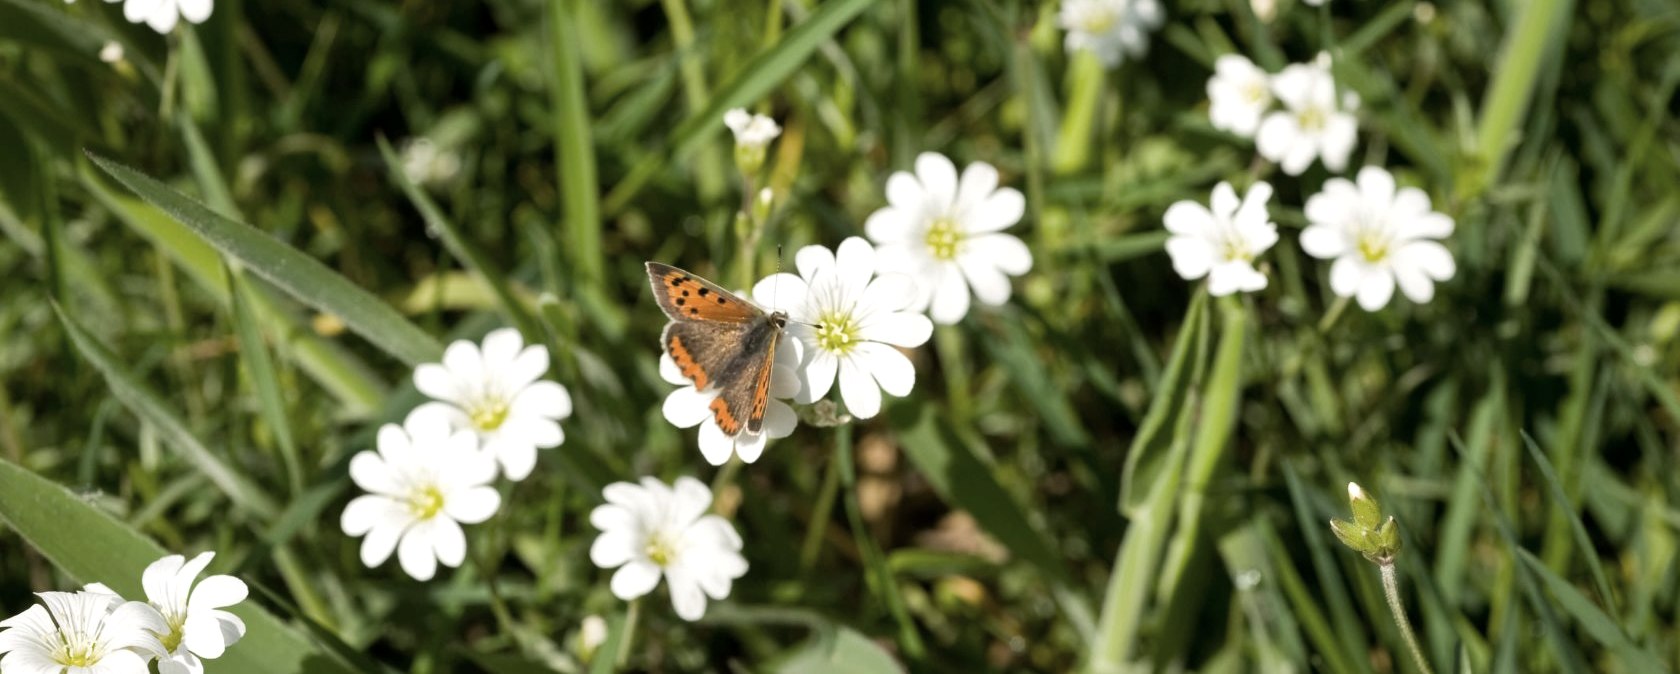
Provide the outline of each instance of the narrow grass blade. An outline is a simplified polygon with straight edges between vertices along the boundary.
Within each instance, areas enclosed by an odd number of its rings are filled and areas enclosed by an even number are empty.
[[[276,367],[257,327],[257,321],[249,310],[244,282],[238,272],[229,266],[227,275],[233,318],[240,345],[239,351],[257,398],[262,414],[269,426],[286,472],[291,493],[294,497],[302,492],[304,480],[302,464],[288,417]]]
[[[601,246],[601,221],[596,159],[589,109],[584,90],[584,76],[572,6],[577,3],[567,0],[548,0],[547,11],[550,26],[549,43],[553,57],[548,73],[554,120],[555,158],[558,169],[559,188],[565,210],[565,249],[577,280],[585,284],[600,283],[605,259]]]
[[[1491,71],[1494,76],[1482,105],[1477,131],[1477,148],[1481,161],[1479,169],[1470,175],[1469,195],[1473,196],[1499,178],[1505,159],[1514,146],[1513,137],[1527,110],[1543,57],[1548,50],[1561,55],[1563,46],[1558,38],[1567,29],[1573,4],[1570,0],[1536,0],[1518,6],[1515,24],[1505,37],[1499,62]]]
[[[1153,400],[1130,446],[1121,478],[1119,511],[1128,517],[1136,518],[1166,465],[1164,461],[1175,438],[1168,432],[1183,414],[1191,387],[1192,355],[1202,352],[1197,344],[1206,339],[1205,317],[1206,293],[1198,292],[1189,307],[1167,365],[1152,396]]]
[[[377,409],[386,396],[385,386],[365,363],[341,346],[315,333],[300,316],[267,286],[251,282],[246,285],[252,312],[276,338],[276,345],[307,374],[347,407],[349,414],[360,415]],[[89,173],[84,173],[81,184],[130,228],[150,240],[179,266],[204,290],[225,304],[229,301],[222,269],[224,265],[221,256],[190,229],[150,205],[135,199],[119,195]]]
[[[143,198],[191,229],[224,254],[239,260],[249,269],[309,305],[336,316],[350,328],[390,355],[411,366],[439,359],[443,350],[438,341],[407,320],[391,306],[342,277],[317,260],[252,227],[218,215],[196,201],[137,171],[89,152],[92,161]]]
[[[516,322],[529,340],[535,340],[541,333],[531,309],[511,289],[505,271],[496,268],[491,259],[451,221],[446,217],[432,200],[409,179],[403,169],[402,161],[393,150],[385,138],[379,136],[377,143],[393,181],[399,186],[419,212],[429,228],[440,236],[450,252],[483,282],[495,296],[505,312]]]
[[[1570,583],[1547,568],[1543,561],[1525,549],[1517,548],[1515,554],[1528,571],[1541,581],[1563,609],[1573,617],[1583,630],[1622,660],[1628,671],[1651,672],[1663,671],[1664,667],[1658,657],[1634,643],[1614,620]]]
[[[1611,611],[1615,612],[1615,601],[1607,575],[1576,507],[1566,494],[1562,483],[1552,466],[1531,436],[1524,430],[1520,435],[1531,458],[1539,469],[1547,484],[1553,505],[1565,513],[1577,546],[1586,562],[1600,597],[1609,606]]]
[[[66,489],[8,461],[0,460],[0,518],[63,572],[81,583],[101,582],[127,598],[144,598],[140,580],[147,564],[170,553]],[[348,666],[254,602],[248,600],[227,610],[240,617],[248,628],[245,636],[212,665],[225,671],[283,674],[328,674],[357,672],[356,668]]]
[[[1073,405],[1066,394],[1067,387],[1053,381],[1036,344],[1040,341],[1030,338],[1018,317],[1009,317],[988,325],[1002,338],[982,339],[993,359],[1010,374],[1010,379],[1037,411],[1042,423],[1056,443],[1073,448],[1090,447],[1091,440]]]
[[[60,322],[81,354],[103,374],[114,395],[142,419],[157,429],[165,441],[182,453],[184,460],[200,471],[235,503],[249,510],[264,520],[271,519],[280,512],[276,502],[256,484],[203,445],[157,394],[126,370],[117,356],[109,351],[72,318],[55,306]]]

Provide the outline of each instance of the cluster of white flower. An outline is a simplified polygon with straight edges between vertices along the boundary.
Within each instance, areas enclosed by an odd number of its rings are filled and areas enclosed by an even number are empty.
[[[1278,164],[1287,175],[1301,175],[1317,158],[1331,172],[1343,171],[1356,143],[1358,95],[1346,90],[1338,97],[1328,55],[1322,53],[1311,63],[1292,64],[1272,76],[1241,55],[1229,54],[1216,59],[1214,76],[1207,83],[1210,121],[1217,128],[1244,137],[1254,137],[1259,155]],[[1281,103],[1283,109],[1273,109],[1273,103]]]
[[[143,571],[141,583],[148,601],[127,601],[102,584],[91,584],[78,592],[38,592],[41,602],[0,623],[0,669],[9,674],[61,674],[72,672],[111,674],[145,674],[155,660],[159,674],[202,674],[205,660],[216,659],[246,634],[243,620],[224,609],[244,601],[249,592],[244,582],[228,575],[214,575],[194,583],[215,556],[208,551],[190,560],[171,554],[152,563]]]
[[[1317,258],[1334,260],[1330,272],[1330,290],[1340,297],[1354,297],[1364,310],[1376,311],[1389,303],[1396,285],[1412,302],[1425,303],[1433,298],[1434,284],[1451,279],[1456,272],[1452,256],[1438,240],[1450,235],[1455,225],[1450,217],[1433,211],[1427,194],[1414,187],[1397,188],[1393,175],[1380,167],[1365,167],[1358,174],[1356,183],[1339,177],[1328,180],[1322,192],[1309,197],[1304,210],[1310,224],[1299,236],[1304,251]],[[1212,193],[1211,210],[1191,200],[1172,204],[1163,218],[1171,235],[1165,245],[1176,271],[1188,281],[1207,277],[1209,294],[1217,296],[1266,288],[1267,278],[1256,269],[1253,261],[1279,239],[1264,205],[1273,192],[1269,183],[1257,182],[1239,205],[1233,188],[1221,182]]]
[[[1126,57],[1139,58],[1147,52],[1149,32],[1159,28],[1164,18],[1160,4],[1155,0],[1063,0],[1058,23],[1066,31],[1065,48],[1069,53],[1088,49],[1107,67],[1112,68],[1121,64]]]
[[[421,364],[413,374],[416,389],[434,399],[411,410],[401,426],[388,423],[377,432],[377,451],[363,451],[351,459],[350,474],[356,485],[368,493],[352,500],[341,515],[341,528],[349,536],[364,536],[360,559],[370,568],[378,566],[396,552],[403,570],[418,581],[433,578],[438,563],[456,568],[465,560],[466,542],[461,525],[485,522],[500,507],[500,495],[492,485],[499,472],[510,481],[522,481],[534,471],[538,448],[558,447],[564,438],[559,421],[571,415],[572,401],[565,386],[541,379],[549,368],[548,351],[540,345],[525,345],[517,329],[502,328],[487,334],[481,346],[462,339],[447,346],[441,363]]]
[[[602,492],[606,503],[591,511],[589,522],[601,532],[590,548],[590,559],[602,569],[616,569],[609,586],[614,595],[629,602],[651,592],[663,576],[667,583],[673,606],[679,617],[690,621],[699,619],[705,612],[708,597],[718,601],[728,597],[734,580],[744,576],[749,566],[740,553],[743,543],[733,526],[721,516],[706,514],[714,500],[710,489],[696,479],[684,476],[669,485],[650,477],[642,478],[639,485],[626,482],[610,484]]]
[[[123,12],[126,19],[132,23],[144,22],[159,34],[167,34],[173,30],[181,17],[194,24],[203,23],[212,14],[213,0],[105,0],[109,2],[123,2]]]

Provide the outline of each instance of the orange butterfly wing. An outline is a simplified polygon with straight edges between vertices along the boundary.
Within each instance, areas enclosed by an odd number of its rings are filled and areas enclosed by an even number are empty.
[[[666,315],[674,321],[714,321],[730,323],[748,323],[766,316],[762,310],[717,285],[684,270],[652,261],[645,263],[656,300]]]
[[[662,338],[663,346],[683,375],[699,389],[716,389],[718,394],[709,406],[715,421],[726,435],[761,432],[763,419],[767,411],[774,357],[785,315],[780,313],[771,315],[705,279],[675,267],[652,261],[645,263],[656,300],[673,323],[668,324]]]

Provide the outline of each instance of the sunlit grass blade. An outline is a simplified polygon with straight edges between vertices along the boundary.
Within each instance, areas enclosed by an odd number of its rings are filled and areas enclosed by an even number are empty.
[[[739,69],[738,75],[716,90],[705,107],[697,111],[677,127],[666,140],[667,151],[654,152],[641,160],[621,182],[613,187],[604,204],[605,212],[614,213],[625,207],[645,183],[662,166],[675,159],[684,159],[705,141],[723,130],[722,115],[728,109],[747,106],[762,98],[796,71],[817,48],[877,0],[836,0],[822,4],[805,20],[787,30],[775,46],[760,53]]]
[[[367,365],[341,346],[317,334],[267,286],[247,282],[250,310],[272,335],[277,335],[276,344],[307,374],[346,406],[351,415],[364,414],[377,408],[386,396],[385,387]],[[190,229],[149,204],[117,194],[90,174],[84,174],[81,184],[128,226],[154,243],[178,265],[204,290],[225,304],[228,300],[221,256]]]
[[[1490,70],[1494,75],[1482,104],[1477,132],[1476,147],[1481,163],[1466,179],[1472,181],[1466,186],[1469,196],[1474,196],[1499,178],[1506,158],[1515,145],[1511,138],[1519,127],[1528,108],[1543,57],[1549,51],[1555,56],[1563,53],[1558,37],[1565,33],[1574,3],[1569,0],[1537,0],[1518,7],[1514,23],[1505,37],[1499,63]]]
[[[433,201],[409,179],[403,168],[402,161],[384,138],[380,137],[376,141],[392,178],[408,197],[431,230],[437,232],[452,254],[492,291],[506,313],[518,324],[528,339],[534,341],[539,338],[538,324],[529,306],[513,292],[505,271],[497,268],[491,258],[459,228],[445,216]]]
[[[182,453],[184,461],[201,472],[233,501],[266,521],[280,512],[277,503],[254,482],[207,448],[188,430],[185,424],[167,405],[164,400],[128,371],[116,355],[109,351],[71,317],[58,310],[60,322],[81,354],[103,374],[113,394],[142,419],[156,428],[168,443]]]
[[[277,370],[257,327],[257,322],[249,309],[244,282],[238,271],[228,267],[228,287],[232,308],[233,319],[240,344],[240,354],[259,404],[259,408],[272,433],[294,497],[303,491],[304,478],[302,464],[286,408]]]
[[[351,329],[390,355],[411,366],[439,359],[443,349],[437,340],[407,320],[392,307],[331,270],[317,260],[252,227],[217,215],[198,202],[139,172],[89,152],[90,159],[145,200],[161,209],[192,230],[224,254],[239,260],[249,269],[309,305],[335,316]]]
[[[1201,343],[1206,339],[1206,292],[1198,292],[1187,311],[1167,365],[1153,394],[1149,409],[1129,448],[1121,481],[1119,510],[1129,517],[1135,517],[1161,475],[1170,446],[1177,440],[1170,432],[1187,410],[1186,402],[1191,390],[1192,356],[1199,356],[1202,351]]]
[[[564,204],[566,253],[578,281],[585,284],[596,284],[603,278],[602,265],[600,198],[592,124],[584,89],[583,72],[574,13],[576,3],[565,0],[550,0],[546,3],[549,26],[548,39],[552,61],[547,69],[554,124],[555,154],[560,190]]]
[[[67,575],[82,583],[102,582],[129,599],[145,598],[141,585],[142,572],[148,564],[169,552],[68,490],[8,461],[0,461],[0,519]],[[255,603],[247,601],[227,609],[242,619],[247,627],[246,635],[212,665],[230,671],[286,674],[356,672]]]

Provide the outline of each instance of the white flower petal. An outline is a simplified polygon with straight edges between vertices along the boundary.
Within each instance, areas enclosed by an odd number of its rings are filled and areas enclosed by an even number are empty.
[[[999,231],[1010,227],[1019,222],[1025,211],[1025,200],[1021,192],[1013,188],[1004,187],[992,194],[974,211],[968,214],[962,221],[962,229],[969,234],[980,234]]]
[[[487,486],[478,486],[449,494],[444,506],[444,513],[456,521],[468,524],[476,524],[488,520],[499,508],[501,500],[498,492],[494,488]]]
[[[690,385],[675,390],[668,394],[662,407],[662,413],[666,420],[678,428],[688,428],[698,425],[712,416],[709,406],[716,393],[702,393]]]
[[[610,529],[605,531],[593,541],[590,550],[590,558],[595,565],[603,569],[616,568],[634,559],[646,543],[630,529]],[[633,522],[630,526],[636,526]]]
[[[1209,239],[1217,233],[1217,225],[1212,213],[1201,204],[1190,200],[1181,200],[1170,205],[1163,215],[1163,221],[1167,230],[1173,234],[1200,239]]]
[[[965,167],[959,179],[959,185],[955,203],[955,213],[968,215],[971,210],[982,206],[998,187],[999,177],[997,170],[990,164],[983,162],[974,162]]]
[[[1450,217],[1440,213],[1429,212],[1402,221],[1395,227],[1395,233],[1398,238],[1405,239],[1441,239],[1450,236],[1454,230],[1454,222]]]
[[[404,572],[416,580],[423,581],[430,580],[435,574],[438,561],[434,551],[433,532],[430,522],[423,522],[409,528],[402,536],[397,550],[400,565]]]
[[[478,381],[482,379],[484,374],[484,366],[479,347],[470,341],[466,340],[457,340],[447,346],[442,361],[443,366],[459,381]]]
[[[700,425],[697,437],[697,443],[703,457],[710,465],[720,466],[726,463],[736,450],[736,437],[725,434],[714,420],[709,415],[707,420]],[[739,436],[749,435],[743,430]]]
[[[387,526],[377,525],[367,532],[360,549],[360,557],[363,564],[368,568],[373,568],[378,566],[388,559],[397,546],[402,535],[406,529],[406,521],[404,526]]]
[[[1438,282],[1449,280],[1455,275],[1456,265],[1451,255],[1444,246],[1437,242],[1425,240],[1420,240],[1406,244],[1394,253],[1396,267],[1405,266],[1421,269],[1428,277]]]
[[[873,315],[859,326],[858,334],[863,339],[907,348],[921,346],[930,339],[933,328],[931,321],[924,315],[905,312],[891,312]]]
[[[753,463],[761,456],[768,442],[771,431],[769,427],[768,418],[779,408],[791,414],[791,410],[785,403],[774,402],[766,409],[766,427],[763,432],[755,434],[743,432],[733,438],[734,452],[745,463]]]
[[[247,585],[240,579],[227,575],[213,575],[202,580],[194,586],[187,608],[190,613],[226,608],[242,602],[248,597],[249,591]]]
[[[523,338],[517,329],[509,327],[494,330],[485,335],[479,350],[483,367],[486,372],[494,373],[507,370],[524,346]]]
[[[466,542],[463,530],[456,521],[447,517],[437,517],[430,522],[431,540],[434,555],[440,563],[451,568],[458,568],[466,557]]]
[[[949,214],[953,207],[957,189],[958,177],[954,164],[943,155],[931,152],[924,152],[915,159],[915,172],[924,192],[924,207],[930,212],[940,214]]]
[[[660,569],[650,561],[643,559],[633,559],[619,568],[611,578],[610,588],[615,597],[626,601],[636,599],[649,593],[657,585],[661,575]]]
[[[909,359],[897,349],[887,345],[873,342],[858,344],[851,359],[869,372],[880,386],[883,391],[897,397],[903,397],[909,395],[915,383],[915,368]]]
[[[1006,303],[1011,295],[1012,287],[1009,278],[989,259],[970,253],[966,253],[958,257],[958,263],[974,294],[984,304],[996,306]]]
[[[1386,210],[1392,206],[1396,191],[1396,184],[1391,174],[1382,168],[1373,166],[1368,166],[1361,169],[1357,174],[1356,181],[1362,197],[1367,204]]]
[[[413,377],[413,381],[417,389],[427,396],[435,399],[453,402],[459,402],[461,398],[458,382],[448,369],[441,364],[431,363],[425,363],[416,367]]]
[[[1434,293],[1434,282],[1418,267],[1401,264],[1397,264],[1391,267],[1396,283],[1403,294],[1411,301],[1417,304],[1425,304],[1432,300]]]
[[[512,416],[538,416],[551,419],[562,419],[570,416],[573,408],[569,393],[565,387],[552,381],[538,381],[531,384],[518,393],[512,401],[509,410]]]
[[[212,0],[177,0],[180,14],[194,24],[201,23],[208,19],[212,11]]]
[[[930,316],[936,324],[955,324],[965,316],[969,307],[969,293],[968,286],[960,269],[955,265],[940,265],[930,308]]]
[[[1165,248],[1171,259],[1174,270],[1184,280],[1196,280],[1206,276],[1216,263],[1214,249],[1211,243],[1204,239],[1185,236],[1175,236],[1166,241]]]
[[[846,408],[853,416],[864,419],[874,417],[880,410],[881,399],[880,390],[873,377],[858,364],[851,359],[840,361],[838,380],[841,396],[845,403]]]
[[[807,404],[825,397],[833,386],[838,368],[838,360],[832,352],[818,348],[811,350],[810,362],[804,366],[805,385],[795,400],[800,403]]]
[[[924,205],[926,198],[922,184],[915,175],[908,172],[900,171],[892,174],[887,181],[885,191],[888,202],[892,208],[907,217],[918,216],[924,212]]]
[[[1336,259],[1332,264],[1329,278],[1332,291],[1339,297],[1350,297],[1355,295],[1366,272],[1364,264],[1356,259],[1353,255],[1345,255]]]
[[[862,294],[876,270],[874,247],[863,238],[853,236],[843,240],[836,250],[834,274],[850,296],[855,297]]]
[[[672,568],[667,573],[667,582],[674,609],[678,616],[687,621],[693,621],[703,617],[707,601],[705,595],[692,575],[685,569]]]
[[[836,257],[833,251],[822,245],[809,245],[801,248],[795,255],[796,268],[803,279],[813,279],[822,273],[832,270],[836,265]]]
[[[1395,286],[1393,273],[1386,269],[1372,267],[1367,269],[1360,282],[1357,294],[1357,300],[1360,306],[1368,311],[1374,311],[1385,306],[1392,297]]]
[[[1017,276],[1027,273],[1032,268],[1033,258],[1029,248],[1018,238],[1012,235],[999,233],[977,236],[969,240],[966,244],[965,254],[986,257],[999,270],[1008,275]]]
[[[868,237],[877,244],[903,242],[911,240],[914,227],[907,211],[894,207],[884,207],[873,212],[865,221],[865,231]],[[913,179],[901,173],[894,176],[903,175],[913,183]]]
[[[1303,249],[1310,255],[1319,259],[1332,259],[1351,252],[1352,248],[1343,230],[1329,225],[1315,225],[1304,228],[1300,236],[1300,242]]]
[[[484,450],[493,455],[506,477],[515,482],[521,481],[530,475],[537,462],[537,447],[529,442],[516,439],[504,439],[487,445]]]

